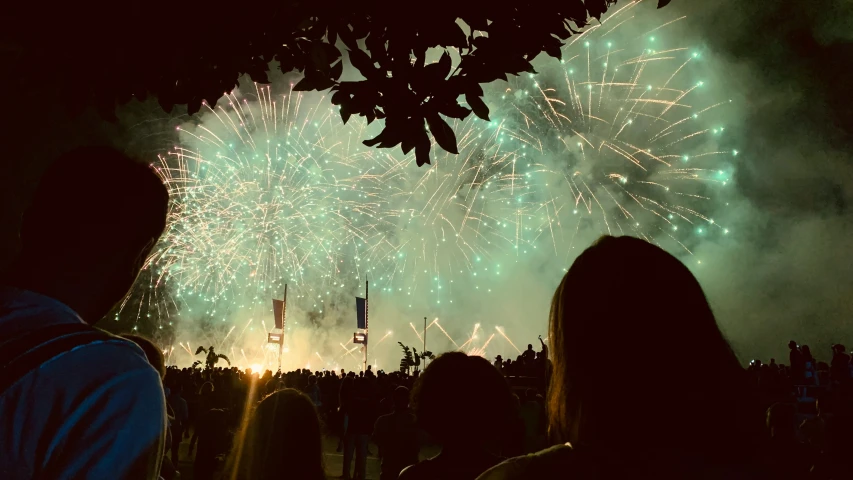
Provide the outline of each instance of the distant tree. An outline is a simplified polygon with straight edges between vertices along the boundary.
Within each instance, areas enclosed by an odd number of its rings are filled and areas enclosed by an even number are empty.
[[[402,341],[397,343],[403,348],[404,355],[400,362],[400,368],[401,372],[409,374],[411,368],[414,368],[414,372],[418,372],[421,365],[421,360],[430,359],[434,359],[435,357],[433,353],[429,351],[425,351],[419,354],[415,348],[411,348],[402,344]]]
[[[413,355],[410,347],[406,346],[401,342],[397,342],[403,350],[403,357],[400,362],[400,371],[403,373],[408,374],[415,363]]]
[[[186,104],[191,115],[199,110],[203,101],[213,106],[223,93],[232,91],[243,73],[259,83],[268,83],[268,67],[275,61],[282,72],[301,71],[304,76],[295,90],[333,90],[332,103],[338,106],[345,123],[352,115],[385,120],[383,132],[363,144],[383,148],[401,146],[404,153],[415,150],[418,166],[430,162],[431,137],[444,150],[457,154],[457,140],[445,118],[464,119],[472,112],[484,121],[490,119],[481,85],[524,72],[535,73],[530,61],[542,52],[560,59],[562,42],[585,26],[590,18],[598,19],[616,0],[519,1],[495,4],[488,8],[484,2],[437,0],[423,4],[386,0],[358,2],[347,0],[304,1],[282,0],[244,6],[203,1],[130,0],[123,2],[61,2],[47,6],[38,2],[23,2],[11,7],[0,35],[0,52],[7,53],[6,71],[49,83],[45,88],[62,88],[69,104],[97,106],[104,116],[114,116],[115,106],[153,93],[166,111],[179,104]],[[341,81],[343,63],[341,47],[348,53],[349,60],[365,79],[358,81]],[[426,64],[427,49],[436,46],[445,50],[436,63]],[[449,49],[456,49],[462,62],[453,70]],[[670,0],[658,0],[659,8]]]

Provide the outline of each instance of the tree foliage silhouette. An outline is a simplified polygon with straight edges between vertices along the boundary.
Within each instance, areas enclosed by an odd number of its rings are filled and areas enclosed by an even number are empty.
[[[483,2],[435,1],[420,5],[388,0],[365,2],[331,0],[307,2],[295,0],[269,2],[247,9],[194,0],[178,2],[130,0],[126,2],[74,2],[51,5],[48,15],[37,2],[15,7],[23,21],[10,20],[0,37],[2,47],[17,54],[17,69],[45,79],[53,75],[71,106],[95,105],[104,116],[113,117],[116,106],[152,93],[166,111],[185,103],[190,114],[197,112],[204,101],[212,106],[247,73],[256,83],[268,83],[268,67],[275,61],[283,72],[299,71],[304,75],[295,90],[333,90],[331,99],[345,122],[353,115],[386,121],[381,133],[363,144],[383,148],[401,147],[405,153],[415,150],[418,166],[428,162],[432,141],[448,152],[457,153],[457,139],[445,118],[464,119],[471,113],[484,120],[490,119],[481,85],[534,70],[531,61],[542,52],[560,59],[562,41],[586,26],[590,18],[598,19],[616,0],[519,1],[489,7]],[[344,54],[365,79],[342,82]],[[437,62],[426,64],[427,50],[436,47],[445,49]],[[459,53],[462,61],[453,69],[450,49]],[[39,29],[23,18],[39,18]],[[670,0],[659,0],[660,7]]]
[[[414,367],[414,372],[418,372],[421,365],[421,360],[434,359],[435,355],[430,351],[424,351],[419,354],[416,348],[411,348],[399,342],[397,343],[403,348],[403,356],[400,362],[400,371],[408,374],[411,368]]]

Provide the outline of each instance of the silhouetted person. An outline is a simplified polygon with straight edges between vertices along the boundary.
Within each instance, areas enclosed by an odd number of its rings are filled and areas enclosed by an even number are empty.
[[[484,358],[459,352],[443,353],[428,365],[415,384],[412,399],[418,424],[441,445],[442,449],[438,455],[407,468],[400,474],[399,480],[445,479],[450,480],[473,479],[503,459],[496,454],[506,444],[508,433],[512,431],[518,418],[513,395],[505,378]]]
[[[230,433],[228,429],[228,412],[223,409],[214,408],[209,410],[199,418],[196,429],[198,448],[193,465],[193,478],[199,480],[209,480],[213,478],[222,457],[228,451],[230,440]]]
[[[381,467],[380,480],[396,480],[403,469],[418,462],[419,449],[418,436],[418,430],[415,416],[409,411],[409,389],[399,385],[392,394],[394,406],[393,413],[382,416],[377,419],[374,429],[373,438],[379,449],[379,455],[381,459]]]
[[[532,344],[528,344],[527,350],[522,354],[522,359],[526,362],[532,362],[535,360],[536,354]]]
[[[204,417],[215,405],[215,398],[216,392],[214,384],[208,381],[202,384],[199,390],[196,404],[195,419],[192,436],[190,440],[189,453],[191,456],[198,439],[198,435],[200,424],[200,419]]]
[[[538,401],[534,390],[528,389],[525,393],[524,399],[520,399],[520,415],[524,426],[523,447],[524,453],[532,453],[546,446],[545,430],[546,418],[544,408]]]
[[[845,384],[850,378],[850,356],[846,354],[844,345],[838,344],[832,346],[833,356],[830,367],[830,377],[833,384]]]
[[[168,199],[167,190],[151,168],[107,147],[86,147],[61,156],[45,173],[24,216],[20,231],[21,248],[18,258],[2,278],[0,290],[0,363],[4,368],[4,381],[0,386],[0,431],[5,432],[0,447],[0,478],[157,478],[163,452],[167,410],[160,378],[136,344],[91,328],[127,294],[156,241],[165,229]]]
[[[347,428],[344,440],[343,473],[343,478],[350,478],[350,468],[352,464],[353,454],[355,454],[355,473],[352,477],[358,480],[366,480],[366,463],[368,452],[368,444],[376,419],[377,407],[371,393],[368,379],[363,377],[355,377],[353,385],[352,394],[347,406]]]
[[[791,340],[787,346],[790,350],[789,357],[789,363],[791,370],[791,377],[795,384],[802,382],[804,377],[804,372],[805,362],[803,354],[795,340]]]
[[[759,410],[753,410],[745,373],[719,329],[699,283],[682,263],[658,247],[633,237],[605,237],[596,242],[576,259],[554,294],[550,313],[549,352],[554,367],[548,392],[550,435],[559,445],[529,456],[509,460],[479,478],[486,480],[558,478],[744,478],[756,470],[755,449],[762,431]],[[665,345],[665,348],[643,348],[636,360],[647,368],[624,368],[624,355],[608,355],[607,352],[637,352],[637,346]],[[665,364],[670,381],[649,384],[649,369]]]
[[[765,459],[765,464],[770,471],[771,478],[778,479],[797,479],[806,478],[815,460],[807,446],[801,443],[797,437],[796,424],[796,409],[794,405],[778,403],[773,405],[768,409],[766,422],[770,439],[766,446]]]
[[[268,396],[261,401],[253,412],[245,433],[242,446],[236,445],[232,454],[232,466],[236,471],[236,480],[267,480],[278,479],[325,480],[320,424],[314,404],[306,395],[294,389],[282,389]]]
[[[178,466],[179,458],[179,449],[182,438],[188,422],[188,408],[186,400],[182,396],[182,387],[179,383],[170,388],[170,392],[167,401],[171,408],[173,413],[173,420],[171,428],[172,443],[166,447],[171,449],[171,459],[174,465]]]
[[[808,385],[814,385],[819,383],[817,376],[816,363],[810,351],[810,347],[807,345],[803,345],[801,350],[803,362],[803,382]],[[792,365],[792,377],[794,377],[794,371]]]
[[[317,382],[317,376],[311,375],[308,379],[308,384],[305,390],[306,395],[309,397],[316,408],[319,408],[322,404],[320,397],[320,388]]]
[[[352,401],[354,389],[354,382],[351,371],[347,376],[342,369],[342,380],[340,384],[338,395],[339,399],[338,406],[338,422],[340,434],[338,444],[336,449],[337,453],[342,451],[345,438],[348,428],[348,409]]]

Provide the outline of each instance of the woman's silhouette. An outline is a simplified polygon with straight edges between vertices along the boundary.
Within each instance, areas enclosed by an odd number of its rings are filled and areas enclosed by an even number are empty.
[[[232,459],[233,479],[258,480],[288,478],[304,480],[325,480],[320,425],[314,405],[306,395],[294,389],[282,389],[266,397],[258,404],[249,421],[245,434],[242,447],[235,448],[238,458]]]
[[[503,459],[498,454],[506,444],[515,424],[519,420],[516,401],[504,377],[484,358],[459,352],[449,352],[441,355],[429,364],[415,384],[412,395],[414,411],[419,425],[434,439],[441,444],[442,450],[437,456],[406,468],[399,476],[399,480],[425,480],[429,479],[462,480],[473,479]]]
[[[484,474],[480,479],[552,478],[556,472],[566,478],[750,478],[757,473],[750,459],[760,429],[761,413],[752,410],[745,373],[717,325],[700,285],[688,269],[674,257],[654,245],[635,238],[604,236],[576,259],[554,294],[550,316],[550,349],[553,371],[548,396],[550,438],[564,444],[529,456],[509,460]],[[626,366],[625,357],[632,358],[632,363]]]

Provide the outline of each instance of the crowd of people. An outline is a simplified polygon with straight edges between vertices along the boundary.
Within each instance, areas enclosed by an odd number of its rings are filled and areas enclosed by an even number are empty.
[[[62,157],[47,171],[22,222],[20,255],[0,281],[0,478],[177,478],[182,441],[189,441],[193,478],[324,479],[323,435],[337,435],[343,455],[342,478],[367,480],[366,465],[373,439],[381,462],[381,480],[457,479],[506,480],[537,478],[810,478],[818,480],[853,478],[850,356],[838,345],[829,364],[816,362],[808,348],[792,343],[788,366],[756,361],[744,369],[721,332],[698,281],[680,261],[653,244],[631,237],[602,237],[576,258],[554,293],[550,311],[548,339],[537,354],[532,345],[515,361],[489,360],[459,352],[442,353],[417,375],[394,372],[253,372],[234,369],[166,369],[159,349],[141,336],[116,337],[92,327],[126,295],[165,226],[168,194],[152,170],[109,148],[81,148]],[[439,447],[439,454],[422,459],[421,450],[426,441]],[[663,291],[669,298],[664,308],[658,299]],[[656,372],[666,364],[665,380]],[[526,385],[524,378],[544,379]]]
[[[500,371],[483,359],[457,353],[440,355],[437,364],[420,373],[373,371],[370,365],[366,371],[311,371],[306,369],[284,372],[241,370],[235,367],[206,369],[168,367],[163,381],[169,410],[171,440],[167,443],[165,463],[168,470],[179,463],[180,441],[190,439],[189,452],[193,453],[197,442],[200,448],[194,457],[194,478],[212,478],[214,472],[227,469],[229,456],[249,454],[245,446],[239,453],[235,444],[246,424],[245,418],[261,400],[283,391],[293,398],[302,395],[315,413],[324,436],[338,437],[337,451],[344,452],[342,478],[365,478],[367,458],[371,441],[379,447],[376,453],[381,459],[382,478],[396,478],[404,468],[417,463],[422,444],[433,444],[443,437],[461,439],[458,434],[445,433],[434,428],[442,421],[466,423],[481,434],[494,425],[501,426],[501,432],[493,432],[492,438],[500,438],[504,431],[512,433],[497,450],[506,457],[533,452],[546,445],[545,403],[539,380],[544,379],[545,366],[531,386],[530,377],[510,377],[504,380]],[[492,416],[494,421],[485,421],[476,429],[478,418],[473,409],[488,409],[498,395],[504,395],[505,405]],[[464,398],[475,402],[456,419],[450,412],[454,410],[441,403],[445,399],[457,407]],[[161,365],[163,360],[152,345],[142,348],[153,357],[152,364]],[[541,352],[533,352],[532,347],[519,358],[544,358]],[[481,382],[484,375],[491,375],[492,382]],[[418,409],[417,417],[409,402],[413,400]],[[434,426],[429,429],[420,428],[425,422]],[[537,374],[541,370],[533,369],[523,373]],[[498,419],[515,417],[503,424]],[[299,417],[304,419],[306,413],[299,410]],[[427,421],[428,414],[437,417]],[[143,344],[137,336],[133,340]]]

